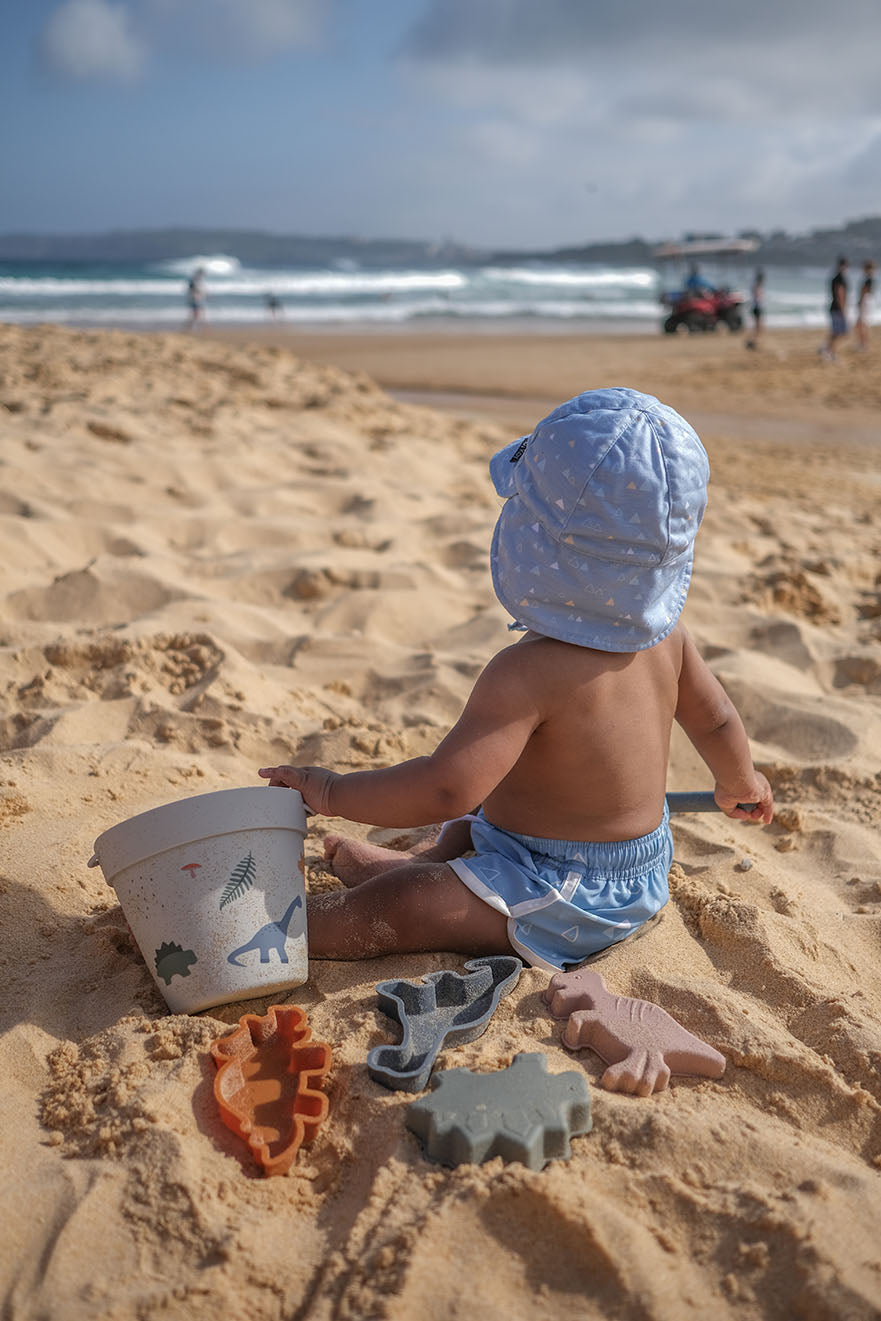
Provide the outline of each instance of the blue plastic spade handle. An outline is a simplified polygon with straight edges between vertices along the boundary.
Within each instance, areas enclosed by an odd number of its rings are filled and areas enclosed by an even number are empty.
[[[691,791],[689,792],[667,792],[666,797],[669,813],[700,812],[719,811],[712,791]],[[739,803],[738,807],[747,812],[753,811],[757,804]],[[306,813],[307,818],[315,814],[307,808]],[[97,865],[97,857],[89,865]]]
[[[665,794],[670,813],[691,812],[706,812],[719,810],[715,802],[714,795],[712,791],[696,791],[692,792],[673,792]],[[753,811],[757,804],[739,804],[738,807],[747,812]]]

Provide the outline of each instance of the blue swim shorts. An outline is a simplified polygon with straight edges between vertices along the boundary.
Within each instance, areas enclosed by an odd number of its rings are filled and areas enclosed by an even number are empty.
[[[668,899],[668,873],[673,857],[673,845],[667,806],[658,829],[640,838],[611,842],[582,842],[525,836],[495,827],[481,813],[469,818],[474,853],[447,863],[474,894],[507,916],[509,943],[531,965],[555,972],[577,964],[632,934],[662,908]]]

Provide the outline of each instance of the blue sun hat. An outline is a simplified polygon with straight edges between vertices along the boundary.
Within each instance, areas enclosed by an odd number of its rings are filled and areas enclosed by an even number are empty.
[[[684,605],[692,573],[693,544],[705,510],[710,463],[696,432],[677,412],[653,397],[625,387],[584,392],[556,408],[526,437],[511,443],[492,457],[489,470],[497,493],[506,499],[496,525],[491,548],[492,579],[498,599],[519,625],[556,639],[604,651],[629,652],[648,649],[671,634]]]

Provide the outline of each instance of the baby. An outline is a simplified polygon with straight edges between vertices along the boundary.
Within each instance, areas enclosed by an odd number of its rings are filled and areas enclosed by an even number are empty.
[[[774,809],[770,785],[753,765],[743,723],[679,620],[691,579],[694,542],[706,505],[708,458],[694,429],[670,407],[628,388],[586,391],[555,409],[528,437],[505,446],[490,462],[491,478],[504,503],[491,542],[494,591],[524,636],[495,656],[478,677],[461,717],[433,753],[384,769],[338,774],[325,768],[280,766],[259,770],[271,785],[298,789],[313,812],[391,828],[447,823],[406,854],[329,835],[324,851],[346,890],[309,898],[309,954],[341,960],[394,952],[455,951],[467,955],[516,952],[530,964],[552,971],[576,964],[634,933],[666,904],[673,847],[664,795],[671,729],[677,720],[715,777],[715,802],[730,818],[769,823]]]

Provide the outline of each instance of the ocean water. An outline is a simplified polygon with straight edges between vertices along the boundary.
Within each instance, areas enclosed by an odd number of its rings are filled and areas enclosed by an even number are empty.
[[[0,321],[28,324],[51,322],[80,326],[178,329],[187,322],[186,280],[198,266],[205,271],[206,319],[209,324],[230,326],[269,322],[268,296],[280,300],[279,321],[305,329],[427,327],[552,330],[581,329],[651,332],[659,327],[664,315],[658,299],[661,278],[656,268],[568,264],[537,260],[516,265],[484,264],[416,268],[368,268],[344,259],[321,268],[263,268],[246,266],[229,254],[202,254],[191,258],[138,265],[67,263],[0,263]],[[828,271],[802,268],[766,268],[766,319],[770,327],[820,327],[826,325]],[[716,270],[708,262],[701,267],[706,278],[741,290],[747,302],[751,268]],[[663,275],[668,287],[677,283],[672,269]]]

